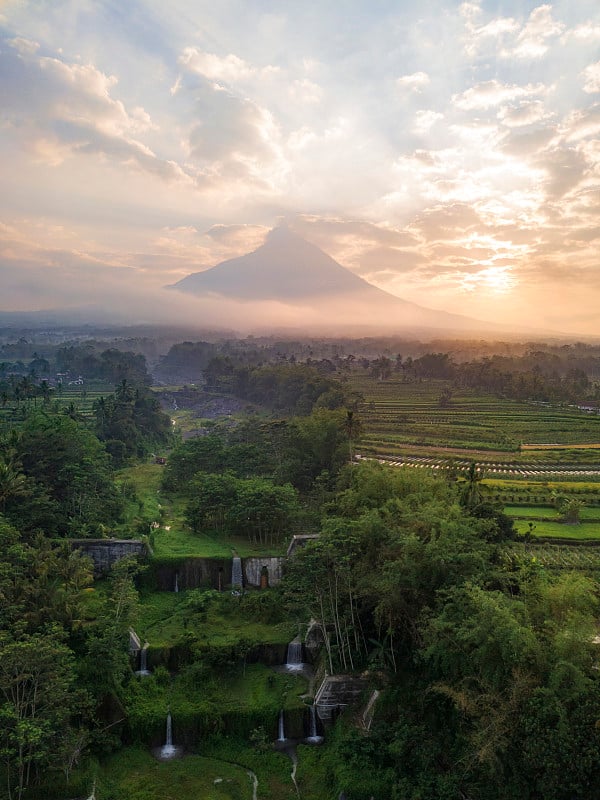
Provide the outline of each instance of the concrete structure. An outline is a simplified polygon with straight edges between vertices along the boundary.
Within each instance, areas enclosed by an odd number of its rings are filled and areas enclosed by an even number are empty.
[[[299,547],[303,547],[309,542],[315,540],[319,538],[319,534],[300,534],[296,535],[293,535],[287,551],[287,558],[293,555]]]
[[[94,575],[98,576],[107,573],[116,562],[126,557],[134,556],[141,559],[146,558],[148,551],[146,544],[139,540],[99,539],[75,539],[69,540],[72,546],[91,558],[94,568]]]
[[[365,682],[363,678],[351,675],[324,676],[325,677],[315,696],[314,704],[316,708],[319,719],[324,722],[333,721],[338,714],[350,705],[354,705],[358,703],[365,688]]]

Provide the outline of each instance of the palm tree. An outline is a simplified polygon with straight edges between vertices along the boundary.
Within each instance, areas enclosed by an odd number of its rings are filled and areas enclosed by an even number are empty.
[[[466,479],[466,483],[462,491],[461,502],[465,508],[472,509],[480,503],[482,498],[479,484],[483,478],[483,474],[479,470],[475,462],[472,462],[467,470]]]
[[[0,507],[3,513],[6,506],[6,502],[10,497],[24,494],[26,490],[26,476],[20,471],[20,467],[14,459],[14,453],[7,456],[0,458]]]
[[[354,457],[354,453],[353,446],[354,442],[360,435],[362,427],[360,420],[354,413],[352,410],[347,410],[346,417],[344,421],[344,430],[348,439],[349,449],[349,459],[352,464]]]
[[[40,385],[40,392],[43,398],[44,404],[48,404],[50,400],[51,392],[52,394],[52,389],[49,385],[47,380],[43,380]]]

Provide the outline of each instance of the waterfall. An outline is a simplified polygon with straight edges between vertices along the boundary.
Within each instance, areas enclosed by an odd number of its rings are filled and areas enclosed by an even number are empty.
[[[240,557],[234,556],[232,564],[232,580],[231,578],[232,591],[241,591],[243,587],[242,564]]]
[[[172,747],[172,718],[170,712],[168,712],[166,724],[166,739],[165,746]]]
[[[179,592],[178,576],[178,572],[175,573],[174,592],[177,593]]]
[[[148,670],[147,663],[147,652],[149,645],[146,641],[140,652],[140,668],[136,672],[137,675],[142,676],[147,676],[151,674],[150,670]]]
[[[170,712],[168,712],[166,722],[166,738],[165,745],[161,749],[160,754],[162,758],[167,759],[173,757],[177,752],[177,748],[173,745],[172,736],[172,718]]]
[[[282,708],[279,715],[278,736],[278,742],[282,742],[286,741],[285,732],[285,727],[284,712]]]
[[[310,706],[310,735],[304,740],[308,743],[312,743],[315,744],[323,742],[323,737],[318,735],[317,722],[316,707],[314,704]]]
[[[285,666],[288,671],[298,671],[303,669],[304,665],[302,658],[302,643],[299,637],[297,637],[288,644],[286,660]]]

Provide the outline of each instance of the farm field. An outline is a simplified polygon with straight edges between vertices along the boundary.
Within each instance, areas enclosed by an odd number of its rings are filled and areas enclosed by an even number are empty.
[[[511,548],[510,555],[532,559],[545,567],[553,569],[581,570],[596,572],[600,570],[600,547],[594,546],[573,546],[566,542],[562,544],[555,544],[539,543],[534,540],[528,543],[515,545]]]
[[[556,521],[534,521],[531,536],[538,538],[538,537],[569,540],[600,540],[600,521],[596,522],[583,522],[576,524],[568,524]],[[515,526],[519,534],[525,534],[530,532],[529,521],[524,519],[516,519]]]
[[[591,477],[600,481],[600,417],[572,407],[556,407],[479,395],[470,390],[453,389],[448,381],[405,382],[398,378],[381,381],[365,374],[354,374],[349,377],[349,386],[364,397],[359,409],[364,428],[359,450],[362,455],[433,468],[463,467],[475,460],[488,475],[519,477],[563,475],[575,479]],[[448,388],[453,392],[448,407],[440,406],[441,393]]]
[[[93,416],[93,404],[102,396],[106,397],[114,392],[114,385],[97,381],[91,381],[82,385],[66,385],[52,389],[49,399],[45,401],[43,397],[29,398],[17,402],[12,399],[0,405],[0,428],[9,428],[23,420],[25,412],[35,409],[43,410],[45,403],[49,402],[53,407],[62,410],[70,409],[84,420],[91,420]]]
[[[550,507],[538,506],[504,506],[504,513],[516,519],[542,519],[556,522],[558,517],[556,509]],[[596,522],[600,523],[600,509],[585,507],[581,509],[579,516],[582,522]]]
[[[529,533],[529,523],[534,522],[532,536],[568,539],[600,540],[600,417],[575,408],[507,400],[455,389],[446,381],[405,382],[398,378],[380,381],[371,376],[354,374],[349,377],[350,387],[364,398],[359,408],[363,431],[358,448],[359,458],[375,458],[392,465],[439,471],[460,479],[461,474],[474,461],[480,473],[482,491],[494,501],[502,504],[507,515],[515,519],[519,533]],[[580,525],[569,525],[560,522],[552,500],[557,493],[581,502]],[[445,388],[453,391],[449,406],[441,407],[440,399]]]

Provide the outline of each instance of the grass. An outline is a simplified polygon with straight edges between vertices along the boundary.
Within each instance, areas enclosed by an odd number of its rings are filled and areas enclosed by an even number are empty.
[[[252,747],[246,742],[235,739],[225,739],[218,737],[214,737],[202,745],[202,752],[221,760],[231,760],[251,770],[256,774],[259,781],[258,796],[261,800],[298,800],[298,795],[291,781],[290,775],[292,766],[288,757],[281,753],[273,751],[267,748],[259,749]],[[321,800],[322,795],[314,795],[303,794],[304,800]],[[330,800],[324,796],[322,800]]]
[[[233,550],[241,557],[269,555],[284,555],[288,543],[287,539],[279,545],[264,545],[251,543],[247,538],[222,535],[212,530],[195,535],[187,526],[184,517],[186,501],[182,498],[163,495],[160,488],[164,467],[153,463],[146,463],[126,468],[119,472],[118,479],[121,485],[130,484],[135,491],[136,498],[131,498],[127,506],[125,522],[118,529],[130,535],[133,529],[141,529],[150,536],[151,546],[157,558],[164,557],[180,558],[184,557],[231,558]],[[158,523],[159,527],[152,530],[151,523]]]
[[[596,540],[600,539],[600,522],[594,523],[567,524],[558,522],[548,521],[536,521],[531,534],[535,537],[547,537],[558,538],[568,540]],[[524,534],[529,532],[529,523],[525,520],[515,520],[515,527],[519,534]]]
[[[177,741],[178,725],[181,729],[181,720],[198,713],[205,714],[211,719],[225,713],[241,715],[245,711],[251,710],[260,711],[266,710],[274,731],[277,725],[277,716],[281,708],[291,709],[304,708],[300,696],[306,691],[307,682],[304,676],[279,672],[259,663],[243,666],[240,658],[239,664],[223,664],[216,670],[183,671],[165,683],[160,675],[157,681],[154,676],[134,680],[129,688],[126,700],[130,717],[140,713],[148,717],[158,717],[160,733],[164,733],[164,721],[169,707],[172,711],[174,738]]]
[[[250,596],[234,597],[227,593],[217,596],[208,606],[205,617],[200,620],[189,604],[190,592],[183,591],[178,593],[172,592],[142,593],[136,630],[141,637],[147,639],[153,647],[169,647],[181,640],[188,630],[193,630],[204,643],[217,646],[232,645],[243,639],[249,639],[254,642],[280,644],[289,642],[294,636],[294,627],[290,623],[274,622],[261,622],[251,606]]]
[[[242,558],[254,556],[274,556],[283,555],[287,548],[288,540],[278,545],[263,545],[251,542],[246,538],[215,534],[214,532],[197,534],[186,528],[180,517],[168,516],[163,526],[155,531],[152,537],[152,547],[157,558],[166,556],[177,557],[196,556],[214,558],[231,558],[233,550]],[[166,529],[165,525],[169,525],[170,529]]]
[[[96,789],[96,800],[183,800],[187,798],[196,798],[204,800],[252,800],[252,780],[243,767],[213,758],[197,755],[191,755],[168,762],[158,762],[147,750],[131,747],[122,750],[105,761],[100,769]]]
[[[520,506],[510,505],[504,507],[504,513],[509,516],[515,518],[543,518],[552,521],[557,521],[558,512],[555,508],[540,506]],[[589,508],[585,507],[580,509],[580,518],[583,522],[592,521],[596,521],[600,523],[600,508]]]

